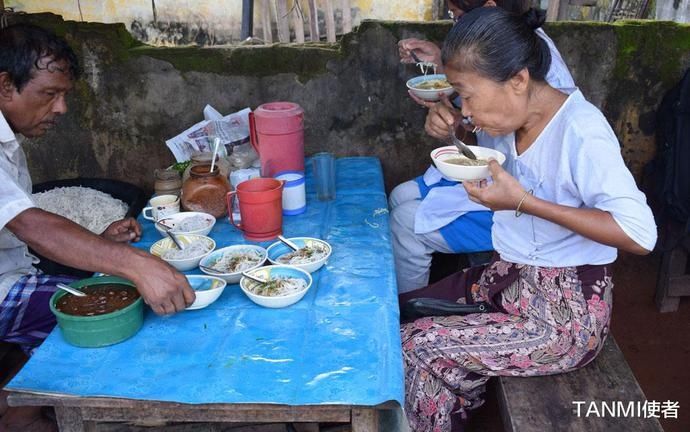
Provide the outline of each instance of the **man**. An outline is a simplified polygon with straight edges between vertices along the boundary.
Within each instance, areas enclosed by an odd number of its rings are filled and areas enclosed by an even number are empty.
[[[24,137],[38,138],[55,126],[57,118],[67,111],[66,98],[80,72],[75,54],[64,40],[40,28],[29,25],[16,25],[0,30],[0,340],[19,344],[28,355],[40,344],[55,325],[55,319],[49,308],[49,298],[56,289],[56,282],[70,282],[67,278],[43,274],[34,268],[35,259],[28,251],[27,245],[49,259],[77,268],[120,276],[133,281],[145,301],[158,314],[172,314],[183,309],[194,301],[195,296],[185,277],[160,259],[126,244],[140,239],[141,227],[131,218],[114,222],[99,236],[64,218],[37,208],[31,198],[31,181],[24,153],[20,145]],[[0,430],[51,430],[52,425],[38,420],[40,412],[33,408],[11,408],[4,413],[0,402]]]

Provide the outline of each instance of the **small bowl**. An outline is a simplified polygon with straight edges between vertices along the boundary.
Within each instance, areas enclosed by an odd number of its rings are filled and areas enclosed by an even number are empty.
[[[158,241],[153,244],[150,249],[151,254],[159,257],[180,271],[186,271],[196,268],[201,260],[215,249],[216,244],[214,240],[209,237],[200,235],[190,235],[179,234],[177,237],[183,245],[187,246],[193,242],[199,240],[205,242],[205,251],[193,257],[181,259],[167,259],[162,256],[165,251],[175,249],[177,248],[170,238],[165,238]]]
[[[249,271],[247,273],[267,280],[273,277],[289,277],[300,278],[306,281],[307,285],[303,290],[280,296],[267,296],[255,294],[247,288],[257,283],[244,276],[240,279],[240,288],[252,301],[261,306],[269,308],[281,308],[289,306],[301,300],[310,288],[312,284],[312,276],[307,272],[294,266],[278,265],[260,267]]]
[[[194,310],[204,308],[216,301],[220,296],[227,285],[226,281],[218,277],[201,275],[187,275],[186,277],[191,287],[194,289],[196,297],[194,302],[185,309],[188,310]]]
[[[219,271],[215,272],[211,270],[207,270],[205,267],[216,267],[221,258],[242,253],[255,253],[259,255],[260,261],[243,271],[248,271],[263,265],[267,257],[267,251],[262,247],[254,245],[234,245],[228,247],[222,248],[214,251],[205,257],[200,262],[200,269],[203,273],[220,278],[231,284],[235,284],[239,282],[242,276],[242,271],[232,272],[228,273]]]
[[[447,159],[459,158],[463,157],[455,146],[445,146],[433,150],[430,155],[433,162],[438,169],[445,177],[458,181],[480,180],[490,177],[490,171],[488,165],[478,166],[468,166],[455,164],[446,162]],[[496,159],[498,163],[502,165],[506,159],[504,154],[496,150],[484,147],[475,146],[471,146],[472,151],[479,159],[487,159],[491,158]]]
[[[279,265],[290,265],[306,271],[312,273],[318,270],[326,263],[332,252],[331,246],[326,242],[319,239],[307,237],[295,237],[289,239],[299,247],[314,246],[318,245],[326,249],[326,255],[317,260],[299,264],[291,263],[279,262],[279,258],[286,254],[294,251],[282,242],[276,242],[269,246],[267,250],[268,259],[272,264]]]
[[[132,303],[124,308],[106,314],[90,316],[82,316],[67,314],[57,310],[56,305],[59,299],[66,295],[72,295],[62,290],[57,290],[52,296],[49,302],[50,311],[55,315],[63,337],[67,342],[75,346],[92,348],[112,345],[128,339],[138,332],[143,323],[143,300],[141,296]],[[115,276],[104,276],[84,279],[73,282],[68,286],[78,289],[88,286],[111,284],[118,284],[136,287],[132,282]]]
[[[214,226],[216,222],[216,218],[207,213],[199,212],[180,212],[160,219],[159,222],[173,229],[174,234],[194,234],[206,236]],[[193,217],[200,217],[206,220],[206,225],[202,228],[188,231],[176,230],[176,226],[179,229],[178,225],[184,220]],[[166,233],[165,229],[156,223],[154,225],[156,229],[162,237],[166,237]]]
[[[447,79],[445,74],[432,74],[430,75],[424,75],[415,77],[408,80],[406,84],[408,88],[413,94],[421,99],[428,101],[435,102],[440,100],[439,92],[449,97],[454,91],[452,86],[434,89],[422,89],[418,88],[419,85],[425,82],[433,80],[445,80]]]

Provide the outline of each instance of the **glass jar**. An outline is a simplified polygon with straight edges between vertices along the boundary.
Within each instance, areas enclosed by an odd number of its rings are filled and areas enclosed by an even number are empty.
[[[224,216],[227,212],[226,203],[226,194],[232,189],[227,177],[223,176],[218,166],[214,167],[213,171],[210,171],[211,165],[198,165],[191,167],[189,174],[189,178],[183,182],[181,201],[181,205],[185,210],[203,212],[210,214],[217,218]]]
[[[163,195],[167,194],[180,196],[182,185],[182,179],[178,171],[167,169],[158,169],[154,171],[154,191],[156,195]]]

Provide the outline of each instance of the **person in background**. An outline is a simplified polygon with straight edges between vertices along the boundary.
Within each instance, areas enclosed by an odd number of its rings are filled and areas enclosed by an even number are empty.
[[[478,8],[464,15],[452,29],[443,46],[442,59],[447,78],[462,100],[462,115],[495,139],[495,148],[507,156],[503,166],[491,159],[489,167],[493,181],[467,182],[463,185],[471,200],[494,211],[492,233],[495,256],[489,264],[459,272],[433,285],[400,295],[401,304],[412,298],[430,297],[461,303],[487,302],[494,311],[460,316],[423,317],[400,325],[405,373],[405,411],[413,431],[460,431],[469,412],[482,404],[486,381],[493,376],[532,376],[562,373],[583,367],[598,355],[608,335],[611,314],[613,285],[611,268],[619,249],[644,256],[654,248],[657,234],[653,215],[623,160],[617,138],[603,114],[576,89],[564,93],[546,81],[552,58],[549,46],[534,30],[543,23],[545,17],[534,10],[520,17],[499,8]],[[427,117],[426,130],[433,135],[444,135],[450,126],[443,114]]]
[[[391,193],[389,200],[393,246],[399,292],[403,293],[428,285],[433,252],[450,253],[472,253],[492,250],[491,233],[493,213],[483,205],[471,202],[461,184],[445,177],[432,165],[422,176],[398,185]],[[443,141],[448,139],[449,129],[453,128],[460,139],[469,144],[477,143],[482,146],[494,148],[496,139],[483,132],[473,133],[469,119],[463,119],[459,110],[445,97],[437,103],[423,101],[412,96],[417,102],[430,108],[428,118],[442,115],[448,125],[441,135],[430,132],[431,136]],[[575,89],[573,78],[553,42],[539,27],[535,32],[548,46],[552,61],[545,80],[553,87],[567,92]],[[456,20],[465,13],[480,7],[499,7],[516,16],[524,15],[528,10],[528,0],[459,0],[448,2]],[[414,39],[406,39],[399,42],[400,61],[405,63],[411,60],[410,51],[419,52],[418,57],[422,60],[430,60],[442,66],[440,48],[433,43]]]
[[[126,243],[140,239],[141,227],[131,218],[114,222],[99,236],[60,216],[38,209],[32,199],[31,180],[21,143],[26,138],[38,138],[55,126],[58,117],[67,111],[66,98],[80,72],[76,56],[64,40],[41,28],[29,25],[15,25],[0,30],[0,318],[0,341],[18,344],[29,355],[47,336],[57,322],[49,307],[49,299],[56,290],[56,282],[69,283],[74,278],[44,274],[35,268],[36,258],[29,253],[28,246],[49,259],[72,267],[124,277],[134,282],[145,301],[157,314],[170,314],[180,311],[193,302],[195,296],[185,277],[163,261]],[[5,391],[0,396],[0,431],[55,430],[55,425],[40,416],[40,407],[7,408]]]

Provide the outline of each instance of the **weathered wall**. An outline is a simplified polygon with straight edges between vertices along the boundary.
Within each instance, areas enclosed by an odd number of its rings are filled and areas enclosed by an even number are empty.
[[[276,100],[290,100],[298,103],[306,110],[305,153],[327,150],[340,155],[375,155],[382,160],[387,188],[421,173],[429,164],[428,153],[440,144],[424,135],[423,126],[426,110],[413,103],[406,93],[405,80],[417,74],[413,66],[398,63],[396,44],[400,38],[416,36],[440,41],[449,29],[448,23],[409,23],[366,21],[339,45],[319,44],[226,48],[154,48],[137,45],[121,25],[89,24],[62,21],[53,16],[33,16],[29,18],[64,34],[77,49],[87,72],[70,99],[70,111],[47,137],[25,144],[35,182],[78,176],[112,177],[151,188],[153,169],[169,165],[174,160],[163,142],[199,120],[206,102],[226,113]],[[664,91],[680,78],[690,59],[690,27],[667,22],[628,22],[624,24],[556,23],[545,29],[554,38],[584,94],[604,112],[620,138],[625,160],[637,176],[653,154],[654,112]]]
[[[139,40],[149,44],[165,46],[192,45],[219,45],[239,42],[242,14],[242,0],[149,0],[143,1],[111,0],[88,1],[68,0],[33,0],[29,2],[18,0],[5,0],[5,5],[21,12],[33,13],[48,12],[60,15],[69,20],[108,23],[125,23],[128,30]],[[350,0],[352,23],[357,24],[363,19],[430,20],[440,0],[424,0],[412,2],[401,0],[376,1],[372,0]],[[261,1],[255,1],[254,14],[254,35],[262,36]],[[320,10],[321,34],[325,37],[325,26],[323,13],[326,3],[322,0],[317,0],[317,6]],[[340,1],[333,1],[337,23],[341,22],[340,14],[341,6]],[[309,17],[309,9],[306,1],[301,1],[303,12]],[[293,0],[288,2],[288,10],[293,13]],[[272,16],[275,23],[276,11],[272,6]],[[273,5],[274,0],[264,0]],[[277,34],[274,29],[274,35],[277,41]]]

